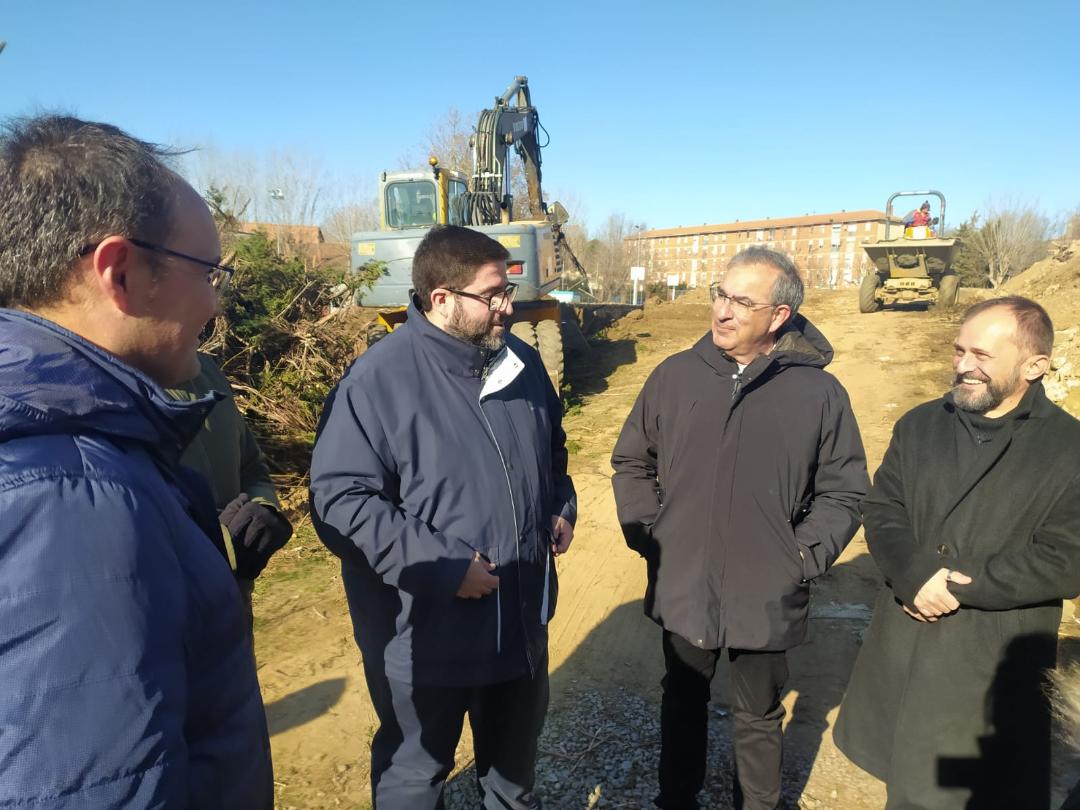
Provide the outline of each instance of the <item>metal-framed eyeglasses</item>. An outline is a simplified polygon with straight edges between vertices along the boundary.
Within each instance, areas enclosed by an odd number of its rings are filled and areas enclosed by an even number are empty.
[[[184,260],[202,266],[207,274],[207,280],[216,291],[222,291],[227,287],[236,269],[229,266],[215,263],[136,238],[127,237],[127,241],[140,248],[164,255]],[[87,245],[80,250],[79,255],[84,256],[95,250],[100,243]]]
[[[507,305],[513,302],[517,292],[518,285],[514,283],[508,283],[503,289],[489,296],[482,295],[463,291],[451,288],[445,288],[450,293],[483,302],[488,306],[489,311],[494,312],[500,312],[504,311]]]
[[[709,288],[710,300],[714,303],[719,300],[726,301],[736,313],[747,314],[754,311],[765,308],[775,308],[779,304],[756,302],[746,297],[730,295],[723,290],[719,283],[712,283]]]

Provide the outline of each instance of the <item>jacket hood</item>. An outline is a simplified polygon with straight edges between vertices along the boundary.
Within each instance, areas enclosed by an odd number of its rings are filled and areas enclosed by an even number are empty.
[[[767,367],[775,365],[779,368],[791,366],[807,366],[824,369],[832,360],[834,355],[832,346],[822,333],[803,315],[797,313],[781,330],[773,351],[768,355],[760,355],[747,366],[754,366],[756,376]],[[720,373],[729,373],[734,360],[713,344],[711,332],[708,332],[696,343],[693,350],[708,364]]]
[[[208,412],[222,396],[214,395],[190,402],[173,401],[157,383],[109,353],[56,324],[25,312],[0,308],[0,442],[31,435],[97,433],[148,445],[153,453],[173,464],[200,429]]]

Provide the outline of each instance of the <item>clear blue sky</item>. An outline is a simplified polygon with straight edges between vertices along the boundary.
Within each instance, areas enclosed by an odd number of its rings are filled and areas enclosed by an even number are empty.
[[[612,211],[655,227],[882,206],[893,190],[935,188],[945,191],[954,223],[991,198],[1019,197],[1055,216],[1080,206],[1080,3],[1069,1],[896,3],[714,2],[435,3],[431,2],[210,2],[6,1],[0,13],[0,38],[9,42],[0,59],[0,116],[58,108],[117,124],[145,139],[189,144],[210,141],[227,150],[297,149],[319,156],[324,168],[337,176],[374,178],[420,144],[432,123],[454,105],[467,114],[485,107],[518,74],[526,74],[551,143],[543,156],[548,197],[572,196],[582,201],[594,229]]]

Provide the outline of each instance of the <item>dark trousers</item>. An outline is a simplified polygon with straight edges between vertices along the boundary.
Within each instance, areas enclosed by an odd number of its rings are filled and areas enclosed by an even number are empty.
[[[454,765],[454,756],[467,712],[473,734],[476,773],[485,810],[534,810],[542,805],[533,795],[538,740],[546,713],[549,691],[546,660],[539,666],[535,677],[525,676],[498,684],[461,688],[414,685],[384,678],[368,678],[373,704],[380,722],[371,744],[372,793],[374,810],[442,810],[444,783]]]
[[[760,652],[728,649],[731,668],[735,759],[734,801],[737,810],[776,810],[780,799],[784,709],[779,700],[788,675],[785,652]],[[662,682],[660,792],[655,805],[666,810],[697,810],[696,796],[704,785],[707,747],[707,729],[710,686],[722,650],[702,650],[676,634],[664,630],[663,639],[666,673]]]

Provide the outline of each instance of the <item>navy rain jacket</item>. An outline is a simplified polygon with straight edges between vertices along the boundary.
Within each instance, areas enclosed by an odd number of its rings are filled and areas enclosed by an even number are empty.
[[[199,429],[212,400],[174,402],[150,379],[70,332],[31,315],[0,308],[0,806],[56,810],[124,808],[267,808],[273,804],[273,789],[268,736],[241,597],[224,558],[202,529],[218,531],[208,489],[202,490],[175,466],[181,449]]]
[[[343,560],[343,578],[365,667],[381,669],[394,680],[428,685],[475,686],[516,678],[546,664],[547,622],[555,609],[555,566],[550,553],[552,515],[576,520],[576,497],[569,477],[560,403],[536,351],[510,334],[505,348],[493,356],[434,327],[413,303],[407,322],[360,357],[341,380],[326,407],[311,466],[312,515],[321,540]],[[455,596],[475,550],[496,564],[501,587],[477,601]]]

